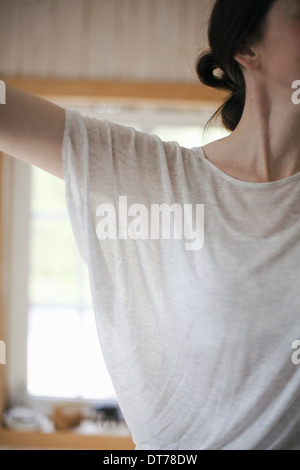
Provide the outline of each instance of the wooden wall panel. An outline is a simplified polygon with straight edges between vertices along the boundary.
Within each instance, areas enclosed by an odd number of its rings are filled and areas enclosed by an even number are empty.
[[[118,22],[120,29],[116,29],[117,48],[120,43],[120,61],[119,65],[120,75],[126,76],[130,79],[135,79],[139,80],[145,79],[145,72],[148,68],[148,45],[151,39],[148,36],[149,25],[148,21],[150,8],[148,0],[122,0],[122,9],[117,8],[118,16]]]
[[[207,27],[213,3],[215,3],[211,0],[201,0],[201,8],[199,8],[199,0],[188,0],[188,18],[187,22],[188,26],[188,31],[186,41],[186,53],[188,62],[187,67],[189,71],[189,76],[194,76],[194,66],[197,56],[208,47],[207,34]]]
[[[24,75],[33,74],[31,75],[47,76],[49,72],[49,66],[48,62],[49,58],[50,38],[50,22],[52,13],[51,8],[51,0],[44,0],[41,2],[18,1],[17,15],[18,26],[17,35],[18,40],[17,55],[17,73]],[[7,23],[11,20],[9,18]]]
[[[104,0],[100,2],[97,0],[90,0],[90,9],[89,24],[85,36],[89,34],[88,41],[88,49],[86,53],[88,57],[87,63],[85,66],[86,74],[88,78],[94,78],[103,77],[103,79],[109,79],[113,78],[112,71],[120,59],[120,53],[115,44],[115,20],[117,8],[116,6],[117,0]]]
[[[61,0],[56,3],[56,23],[57,27],[56,34],[57,73],[62,77],[79,76],[81,69],[81,54],[83,42],[82,40],[83,14],[83,0]]]
[[[194,70],[194,63],[200,48],[206,45],[207,20],[214,0],[0,0],[0,74],[15,76],[30,76],[48,78],[92,78],[99,79],[192,82],[197,80]]]
[[[18,66],[18,50],[20,49],[19,32],[19,4],[17,1],[1,0],[0,3],[0,72],[4,72],[10,75],[15,75],[19,73]]]

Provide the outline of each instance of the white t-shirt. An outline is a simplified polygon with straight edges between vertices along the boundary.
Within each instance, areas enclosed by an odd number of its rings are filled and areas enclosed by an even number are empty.
[[[268,183],[246,183],[228,176],[206,159],[201,148],[186,149],[174,142],[162,142],[158,137],[141,133],[131,128],[81,116],[77,111],[66,110],[66,123],[63,148],[63,157],[68,210],[78,247],[88,267],[96,322],[104,356],[124,415],[137,449],[300,449],[300,366],[292,360],[294,341],[300,338],[300,173],[280,181]],[[157,219],[157,207],[163,211]]]

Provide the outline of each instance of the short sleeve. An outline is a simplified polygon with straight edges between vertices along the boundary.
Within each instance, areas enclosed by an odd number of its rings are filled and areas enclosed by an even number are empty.
[[[176,142],[164,143],[159,137],[140,132],[131,127],[120,125],[103,120],[82,116],[78,111],[66,109],[66,115],[63,145],[63,168],[66,185],[66,196],[69,213],[79,249],[84,259],[86,259],[86,249],[95,231],[97,207],[102,204],[110,204],[117,208],[120,196],[126,196],[129,204],[143,204],[147,206],[153,203],[173,203],[177,185],[179,192],[182,185],[176,175],[185,174],[179,169],[182,165],[180,147]]]

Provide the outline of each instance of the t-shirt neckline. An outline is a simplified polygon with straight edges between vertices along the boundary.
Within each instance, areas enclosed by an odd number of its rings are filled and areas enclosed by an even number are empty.
[[[227,180],[235,184],[250,188],[256,188],[261,189],[274,187],[284,185],[292,182],[300,178],[300,172],[295,173],[295,174],[285,178],[279,180],[268,182],[263,182],[261,183],[257,182],[253,182],[240,180],[226,173],[215,165],[209,160],[207,158],[203,149],[203,147],[199,147],[201,156],[205,163],[207,165],[217,174]]]

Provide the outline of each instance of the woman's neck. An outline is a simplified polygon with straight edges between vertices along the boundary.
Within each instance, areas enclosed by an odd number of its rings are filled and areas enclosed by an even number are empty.
[[[266,90],[262,88],[248,93],[243,116],[235,131],[226,138],[204,147],[204,151],[208,159],[226,173],[240,180],[254,182],[267,182],[279,180],[300,172],[300,105],[292,104],[292,88],[288,97],[287,92],[282,96],[271,101]]]

